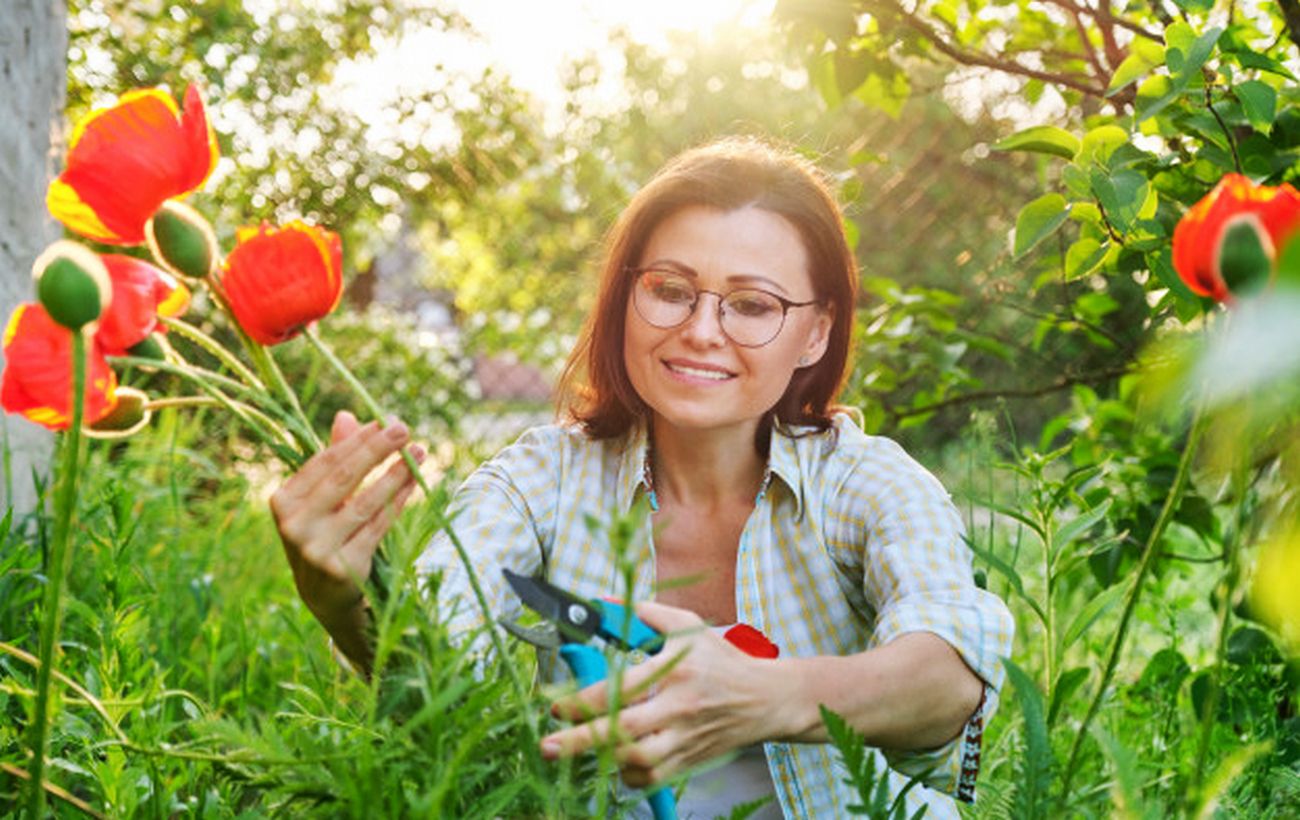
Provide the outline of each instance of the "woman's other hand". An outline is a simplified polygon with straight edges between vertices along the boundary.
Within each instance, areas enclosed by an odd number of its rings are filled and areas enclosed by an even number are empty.
[[[369,574],[376,549],[415,486],[415,476],[399,458],[370,483],[362,484],[382,463],[408,443],[410,433],[399,420],[381,428],[376,421],[362,426],[351,413],[340,411],[333,422],[330,445],[310,459],[271,496],[270,505],[301,598],[347,656],[367,668],[370,650],[367,633],[369,618],[362,585]],[[425,452],[416,445],[410,449],[417,462],[422,460]]]
[[[644,603],[637,606],[637,616],[669,637],[662,650],[649,660],[628,669],[623,677],[624,702],[618,716],[616,753],[625,783],[634,787],[647,787],[711,759],[762,739],[772,697],[778,696],[764,679],[764,667],[773,661],[751,657],[720,636],[691,611],[660,604]],[[600,745],[611,732],[606,681],[555,702],[553,712],[560,718],[583,722],[550,735],[542,741],[542,754],[549,758],[576,755]]]

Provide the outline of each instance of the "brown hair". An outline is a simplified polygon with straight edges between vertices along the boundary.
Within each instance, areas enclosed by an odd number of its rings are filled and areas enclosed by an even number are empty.
[[[670,160],[633,198],[605,237],[597,301],[566,364],[559,383],[556,403],[594,439],[620,436],[648,412],[626,373],[623,351],[626,309],[633,277],[627,270],[636,264],[653,231],[669,216],[687,206],[702,206],[730,211],[751,205],[781,216],[797,229],[807,252],[815,297],[832,311],[833,322],[825,354],[816,364],[796,370],[783,395],[760,423],[756,447],[765,454],[771,424],[829,427],[836,397],[846,376],[857,287],[856,263],[844,235],[841,212],[822,173],[810,162],[788,150],[752,138],[728,138],[691,149]]]

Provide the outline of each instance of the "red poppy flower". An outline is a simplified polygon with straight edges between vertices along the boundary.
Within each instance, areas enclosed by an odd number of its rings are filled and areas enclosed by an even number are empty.
[[[106,244],[129,245],[144,242],[144,225],[167,199],[182,196],[202,186],[216,165],[218,149],[197,87],[187,88],[182,113],[169,94],[156,88],[125,93],[114,106],[93,112],[75,126],[69,145],[65,170],[48,188],[47,203],[50,213],[75,233]]]
[[[727,630],[722,637],[750,656],[762,658],[777,658],[779,654],[779,648],[759,630],[746,624],[740,623]]]
[[[112,301],[109,308],[101,318],[95,337],[106,355],[121,355],[160,328],[158,316],[181,316],[188,307],[190,296],[188,288],[168,273],[144,261],[124,255],[107,254],[100,256],[108,271],[112,286]]]
[[[32,421],[53,430],[66,429],[72,420],[72,331],[55,323],[39,304],[18,305],[7,326],[3,338],[5,367],[0,387],[0,403],[6,411],[20,414]],[[106,415],[114,407],[116,383],[115,377],[97,344],[92,341],[90,347],[84,408],[84,423],[91,424]]]
[[[265,345],[279,344],[297,335],[304,326],[329,314],[339,303],[342,293],[341,241],[336,233],[296,221],[279,229],[266,225],[238,230],[238,245],[228,256],[221,271],[219,285],[237,322],[256,341]]]
[[[1242,224],[1254,230],[1260,246],[1270,261],[1274,261],[1282,245],[1300,225],[1300,192],[1287,183],[1277,187],[1256,185],[1239,174],[1226,174],[1214,189],[1185,213],[1175,228],[1173,236],[1173,264],[1180,277],[1194,293],[1222,302],[1231,299],[1231,282],[1226,279],[1220,263],[1225,239],[1231,228]]]

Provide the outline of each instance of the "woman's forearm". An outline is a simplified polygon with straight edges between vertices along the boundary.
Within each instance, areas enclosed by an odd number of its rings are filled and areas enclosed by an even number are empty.
[[[957,736],[980,702],[984,685],[948,643],[933,633],[917,632],[900,636],[889,644],[847,657],[828,656],[780,661],[770,677],[780,740],[799,742],[824,742],[828,739],[818,706],[824,705],[842,717],[876,747],[901,750],[926,749],[940,746]]]
[[[368,677],[371,671],[374,651],[373,618],[369,604],[365,597],[360,597],[354,605],[338,612],[317,612],[313,610],[313,614],[331,636],[335,646],[348,660],[357,671]]]

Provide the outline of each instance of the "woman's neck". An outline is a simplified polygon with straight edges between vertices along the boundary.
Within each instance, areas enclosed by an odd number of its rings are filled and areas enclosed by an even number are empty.
[[[654,490],[660,505],[665,504],[716,507],[740,501],[751,504],[763,479],[765,463],[754,448],[755,429],[751,427],[736,427],[715,431],[684,431],[659,422],[652,431],[651,466]]]

